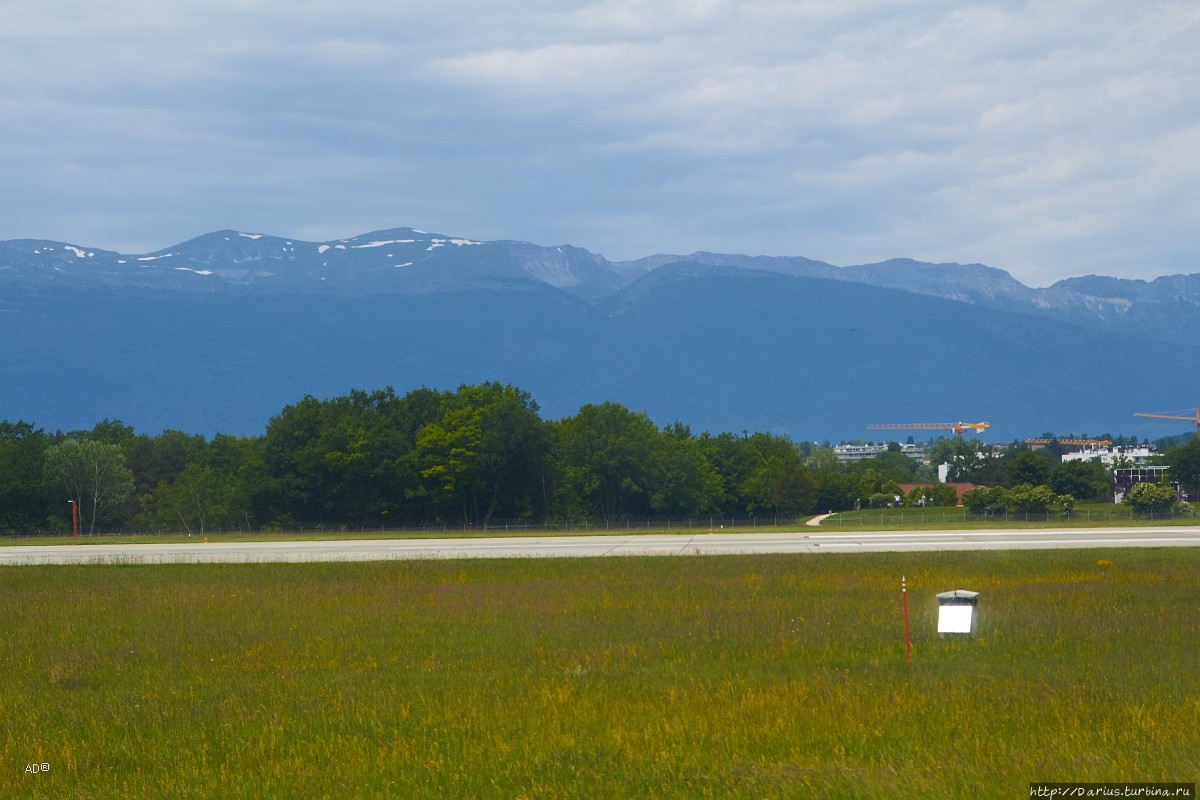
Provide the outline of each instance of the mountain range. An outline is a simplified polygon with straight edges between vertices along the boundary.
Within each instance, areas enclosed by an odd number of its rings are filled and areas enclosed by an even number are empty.
[[[50,428],[88,427],[103,418],[118,418],[150,433],[167,427],[200,433],[258,433],[280,408],[306,395],[331,396],[356,388],[445,388],[485,380],[507,381],[531,392],[548,418],[573,414],[583,403],[613,400],[648,413],[658,422],[684,421],[698,431],[774,431],[802,439],[869,439],[868,423],[991,420],[989,438],[1002,441],[1054,432],[1162,435],[1178,432],[1176,424],[1132,418],[1132,412],[1194,407],[1200,395],[1200,274],[1164,276],[1148,282],[1086,275],[1031,289],[1001,270],[978,264],[930,264],[904,259],[841,267],[810,259],[697,252],[614,262],[579,247],[468,239],[399,227],[321,243],[221,230],[151,253],[125,254],[51,240],[0,241],[0,330],[5,346],[0,372],[0,418],[29,420]]]

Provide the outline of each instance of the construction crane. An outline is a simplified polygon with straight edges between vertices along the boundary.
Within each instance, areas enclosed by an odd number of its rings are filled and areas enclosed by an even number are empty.
[[[1191,422],[1195,427],[1198,435],[1200,432],[1200,407],[1189,409],[1194,413],[1190,416],[1186,416],[1179,414],[1149,413],[1141,412],[1136,412],[1132,415],[1139,417],[1178,420]]]
[[[950,431],[957,435],[962,435],[964,431],[968,429],[978,431],[982,431],[990,427],[990,422],[969,423],[965,422],[955,422],[953,423],[917,423],[895,424],[880,424],[868,425],[867,429],[878,430],[939,430]]]
[[[1037,439],[1026,439],[1023,443],[1030,444],[1040,444],[1045,445],[1057,442],[1058,444],[1074,446],[1112,446],[1112,440],[1078,439],[1070,439],[1066,438],[1054,439],[1039,438]]]

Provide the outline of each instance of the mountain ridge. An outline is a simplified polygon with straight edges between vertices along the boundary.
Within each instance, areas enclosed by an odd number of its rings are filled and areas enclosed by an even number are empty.
[[[1137,306],[1200,313],[1200,273],[1165,275],[1150,281],[1091,275],[1064,279],[1044,289],[1027,287],[1004,270],[977,263],[931,263],[905,258],[842,266],[799,256],[755,256],[699,251],[687,255],[657,254],[630,261],[611,261],[586,249],[570,245],[545,246],[514,240],[479,241],[401,226],[318,243],[229,229],[204,234],[171,246],[140,254],[127,254],[65,242],[27,239],[0,241],[0,287],[30,286],[34,281],[129,284],[161,289],[212,291],[253,287],[256,291],[368,293],[385,292],[425,292],[482,284],[503,285],[536,281],[597,304],[644,275],[669,264],[684,262],[852,282],[1005,310],[1045,315],[1105,328],[1129,321],[1165,327]]]
[[[992,417],[992,434],[1006,440],[1060,429],[1166,434],[1163,424],[1132,420],[1132,411],[1194,404],[1194,367],[1200,352],[1200,276],[1167,276],[1150,282],[1087,276],[1032,290],[1004,271],[980,264],[926,264],[905,258],[843,268],[808,258],[704,253],[616,262],[571,245],[548,247],[512,240],[481,242],[408,228],[391,228],[318,243],[226,229],[145,254],[128,254],[42,240],[0,241],[0,338],[8,347],[0,368],[0,418],[23,418],[63,428],[82,427],[109,416],[142,427],[237,433],[259,431],[270,416],[307,393],[326,397],[355,388],[449,386],[485,380],[509,381],[531,392],[551,417],[573,413],[582,404],[613,399],[665,423],[678,419],[702,430],[768,430],[801,438],[862,438],[867,423]]]

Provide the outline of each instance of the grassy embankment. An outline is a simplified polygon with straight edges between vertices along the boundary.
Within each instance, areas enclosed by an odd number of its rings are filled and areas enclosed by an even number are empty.
[[[519,798],[1024,797],[1030,781],[1194,780],[1200,775],[1199,550],[866,554],[850,556],[509,560],[353,564],[1,567],[0,785],[10,797],[333,797]],[[935,593],[958,587],[981,591],[978,636],[941,639],[934,633]],[[908,575],[915,658],[905,664],[898,584]],[[25,775],[26,764],[45,762],[50,772]]]
[[[1188,526],[1200,524],[1194,504],[1185,511],[1134,514],[1128,506],[1107,503],[1079,504],[1066,518],[1058,512],[1025,514],[1018,512],[993,514],[986,517],[971,514],[962,508],[932,508],[869,509],[839,512],[822,521],[821,527],[850,530],[877,530],[900,529],[916,530],[1012,528],[1068,528],[1161,526],[1180,525]]]
[[[459,538],[489,538],[519,536],[539,536],[673,534],[690,535],[715,530],[724,533],[808,532],[802,519],[785,525],[763,524],[723,524],[692,520],[687,524],[662,523],[643,527],[613,527],[602,522],[592,525],[577,524],[569,528],[525,525],[415,530],[386,530],[358,529],[335,531],[210,532],[206,535],[177,533],[100,534],[72,539],[71,535],[0,537],[0,547],[77,544],[127,544],[200,542],[208,538],[225,542],[268,541]],[[1079,506],[1068,519],[1053,513],[1049,515],[999,515],[985,518],[969,514],[961,508],[934,508],[868,509],[839,512],[822,521],[820,527],[844,530],[922,530],[1016,528],[1195,525],[1200,523],[1193,506],[1191,514],[1133,515],[1127,507],[1113,504],[1088,504]]]

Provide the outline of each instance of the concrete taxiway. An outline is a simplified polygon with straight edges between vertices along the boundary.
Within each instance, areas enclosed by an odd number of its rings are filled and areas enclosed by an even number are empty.
[[[1200,526],[1165,526],[1161,527],[867,532],[823,532],[820,528],[796,533],[567,536],[541,536],[493,538],[224,542],[215,536],[208,542],[157,544],[77,544],[0,547],[0,565],[41,564],[221,563],[402,560],[407,559],[526,558],[630,556],[705,556],[734,554],[895,552],[1136,547],[1200,547]]]

